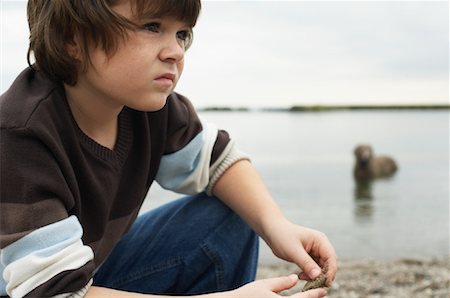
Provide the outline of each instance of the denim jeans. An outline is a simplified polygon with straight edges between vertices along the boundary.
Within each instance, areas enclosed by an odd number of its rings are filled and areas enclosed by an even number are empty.
[[[183,198],[169,203],[139,216],[129,231],[119,242],[94,276],[94,285],[142,293],[161,294],[183,294],[187,295],[229,290],[236,288],[255,279],[258,257],[258,237],[242,219],[230,209],[217,199],[202,194]]]

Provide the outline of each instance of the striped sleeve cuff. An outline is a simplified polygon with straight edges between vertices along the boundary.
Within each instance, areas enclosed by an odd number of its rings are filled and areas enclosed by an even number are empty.
[[[91,279],[87,285],[80,290],[74,293],[58,294],[60,295],[53,296],[53,298],[84,298],[87,293],[93,282],[93,279]]]
[[[33,296],[37,297],[58,295],[66,289],[71,292],[75,289],[83,288],[92,277],[93,263],[93,250],[88,246],[84,245],[81,239],[82,235],[82,228],[76,216],[70,216],[64,220],[45,226],[34,231],[1,250],[2,263],[4,267],[2,279],[5,286],[5,292],[11,297]],[[58,289],[54,289],[54,285],[58,285]]]
[[[162,157],[159,169],[155,179],[162,187],[179,193],[188,194],[195,194],[204,191],[209,182],[209,167],[214,143],[217,137],[218,131],[214,125],[204,123],[204,129],[193,140],[180,150],[171,154],[165,155]]]
[[[230,139],[223,150],[211,166],[211,160],[215,144],[218,138],[219,133],[217,128],[214,124],[202,122],[203,130],[184,147],[176,152],[169,154],[163,156],[156,176],[156,180],[162,187],[179,193],[188,194],[196,194],[205,191],[208,195],[212,195],[212,190],[215,184],[226,170],[236,162],[243,159],[250,160],[248,156],[236,148],[234,141]]]
[[[250,161],[249,156],[236,148],[235,143],[232,139],[230,141],[220,156],[215,163],[211,166],[210,171],[210,178],[209,183],[206,189],[206,192],[209,196],[213,196],[212,191],[215,185],[220,178],[227,170],[229,168],[235,163],[241,160],[246,160]]]

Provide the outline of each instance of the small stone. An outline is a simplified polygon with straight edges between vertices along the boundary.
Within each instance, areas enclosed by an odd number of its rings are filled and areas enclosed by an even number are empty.
[[[309,290],[318,288],[325,287],[326,279],[326,275],[323,273],[321,273],[318,277],[313,280],[307,282],[304,286],[302,290],[302,292],[308,291]]]

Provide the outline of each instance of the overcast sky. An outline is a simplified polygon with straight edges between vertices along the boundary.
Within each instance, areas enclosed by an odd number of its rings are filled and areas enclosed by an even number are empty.
[[[194,33],[194,43],[186,55],[185,71],[176,91],[187,95],[198,107],[213,106],[283,107],[294,105],[341,104],[420,104],[449,103],[449,1],[231,1],[203,1],[203,9]],[[25,10],[26,1],[2,1],[1,70],[1,91],[5,91],[14,78],[26,65],[26,54],[28,33]]]

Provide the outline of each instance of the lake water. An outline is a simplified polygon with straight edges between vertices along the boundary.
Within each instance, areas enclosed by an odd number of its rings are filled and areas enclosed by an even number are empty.
[[[297,223],[320,230],[327,234],[341,259],[389,259],[401,257],[445,256],[449,254],[449,112],[436,110],[430,111],[345,111],[312,113],[267,112],[202,112],[201,116],[222,128],[226,128],[244,151],[250,154],[254,165],[258,169],[274,197],[288,218]],[[354,162],[353,149],[360,142],[371,143],[376,154],[388,154],[395,158],[400,169],[392,178],[375,181],[364,190],[364,198],[353,179],[352,172]],[[144,205],[143,210],[157,206],[178,196],[153,186]],[[261,262],[269,262],[275,260],[264,243],[261,249]]]

